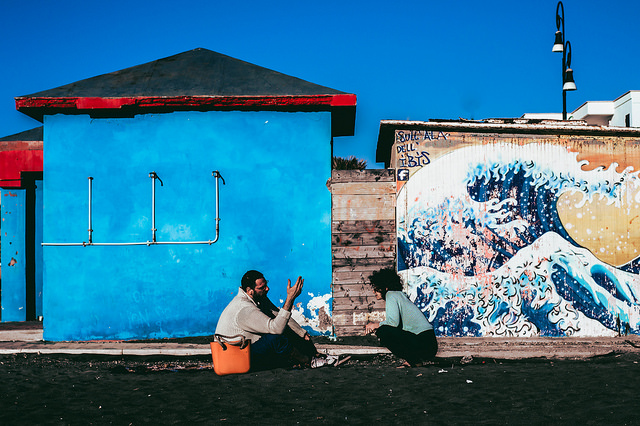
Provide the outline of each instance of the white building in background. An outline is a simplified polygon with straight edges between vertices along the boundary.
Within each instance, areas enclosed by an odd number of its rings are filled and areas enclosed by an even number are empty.
[[[631,90],[616,99],[612,101],[587,101],[568,115],[568,120],[581,120],[585,121],[590,125],[594,125],[614,127],[640,127],[640,90]],[[562,113],[526,113],[521,117],[528,119],[545,119],[562,120]]]

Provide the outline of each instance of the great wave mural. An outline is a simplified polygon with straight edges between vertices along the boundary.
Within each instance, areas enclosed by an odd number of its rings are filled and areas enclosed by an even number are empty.
[[[635,168],[626,162],[634,157],[618,144],[600,141],[596,144],[541,137],[469,137],[462,134],[433,134],[413,132],[411,138],[396,132],[395,161],[399,183],[397,206],[398,267],[412,299],[425,312],[439,335],[456,336],[602,336],[640,332],[640,179]]]

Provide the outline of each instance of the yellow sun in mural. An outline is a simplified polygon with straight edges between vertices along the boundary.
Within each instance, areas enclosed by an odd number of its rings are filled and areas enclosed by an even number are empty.
[[[568,192],[561,195],[557,203],[557,210],[564,227],[573,240],[580,245],[588,249],[602,261],[619,267],[640,256],[640,189],[627,183],[622,189],[620,198],[614,203],[604,197],[595,196],[592,200],[585,200],[582,192]]]

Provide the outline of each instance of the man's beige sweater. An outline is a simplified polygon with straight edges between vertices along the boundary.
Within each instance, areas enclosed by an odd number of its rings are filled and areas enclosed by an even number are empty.
[[[239,292],[223,311],[218,322],[215,333],[231,337],[237,335],[241,335],[255,343],[263,334],[282,334],[287,325],[297,334],[302,337],[306,332],[296,321],[291,318],[291,312],[277,308],[268,298],[262,303],[268,305],[264,307],[275,315],[275,319],[270,317],[261,311],[256,302],[240,288]]]

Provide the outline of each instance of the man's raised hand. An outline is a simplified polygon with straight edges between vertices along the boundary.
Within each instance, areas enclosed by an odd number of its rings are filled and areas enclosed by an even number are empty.
[[[304,280],[300,275],[293,286],[290,281],[292,280],[288,279],[287,290],[287,297],[284,304],[283,309],[291,312],[291,309],[295,300],[301,293],[304,281]]]

